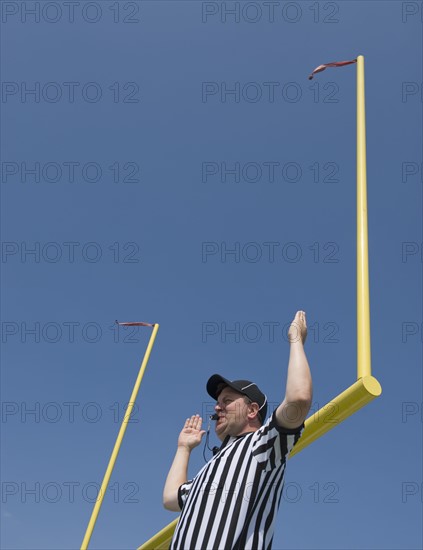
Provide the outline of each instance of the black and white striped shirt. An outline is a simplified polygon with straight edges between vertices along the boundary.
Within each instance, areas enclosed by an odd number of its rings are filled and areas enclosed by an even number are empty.
[[[179,487],[178,498],[182,512],[173,536],[169,550],[271,550],[276,515],[280,503],[284,481],[286,461],[291,450],[299,439],[305,424],[295,429],[288,429],[277,426],[275,412],[258,431],[226,439],[218,453],[203,467],[193,480],[188,481]]]

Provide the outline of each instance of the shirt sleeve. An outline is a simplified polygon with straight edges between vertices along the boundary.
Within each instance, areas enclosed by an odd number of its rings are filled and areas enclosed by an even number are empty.
[[[183,506],[185,503],[187,499],[193,483],[193,480],[189,480],[180,486],[178,490],[178,502],[181,509],[182,511]]]
[[[304,422],[297,428],[291,429],[279,426],[276,420],[276,410],[259,430],[254,434],[252,451],[253,455],[259,463],[262,463],[266,470],[272,469],[285,462],[294,446],[301,437],[304,427]]]

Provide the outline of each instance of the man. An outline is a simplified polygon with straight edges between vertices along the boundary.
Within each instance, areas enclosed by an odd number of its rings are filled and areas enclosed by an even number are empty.
[[[187,419],[178,439],[177,451],[165,484],[163,500],[166,509],[182,512],[170,546],[170,550],[252,550],[271,549],[275,522],[283,487],[286,461],[291,450],[300,437],[312,400],[312,380],[304,348],[307,331],[305,312],[298,311],[288,331],[290,350],[285,397],[281,404],[266,421],[267,399],[255,383],[247,380],[230,381],[219,375],[212,375],[207,384],[207,391],[217,401],[215,409],[218,418],[215,427],[216,434],[222,442],[220,449],[192,480],[188,481],[187,471],[191,451],[200,444],[205,431],[201,430],[202,420],[197,414]]]

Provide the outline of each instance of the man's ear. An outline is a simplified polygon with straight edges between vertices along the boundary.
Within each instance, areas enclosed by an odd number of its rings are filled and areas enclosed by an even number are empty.
[[[255,418],[259,419],[258,412],[259,414],[259,405],[256,403],[254,402],[248,405],[249,409],[248,417],[251,419],[255,419]]]

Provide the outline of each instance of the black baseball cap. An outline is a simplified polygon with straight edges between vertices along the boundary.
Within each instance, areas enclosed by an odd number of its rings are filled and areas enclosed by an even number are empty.
[[[218,396],[223,388],[218,387],[222,385],[228,386],[234,390],[248,397],[253,402],[257,403],[259,406],[259,413],[263,423],[264,420],[267,414],[267,396],[261,392],[256,383],[246,380],[238,380],[230,381],[218,374],[214,374],[208,380],[206,388],[208,393],[213,399],[217,400]]]

